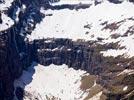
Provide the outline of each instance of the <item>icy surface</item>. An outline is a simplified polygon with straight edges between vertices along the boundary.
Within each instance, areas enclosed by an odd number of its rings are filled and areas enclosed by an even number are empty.
[[[57,65],[44,66],[37,64],[39,65],[33,66],[35,67],[31,66],[28,70],[29,71],[23,71],[23,75],[19,79],[15,81],[15,87],[19,86],[25,89],[27,92],[36,94],[41,95],[42,100],[46,100],[46,96],[50,97],[53,96],[56,98],[60,98],[62,100],[83,100],[87,95],[88,94],[80,89],[81,81],[80,81],[82,76],[85,75],[86,72],[81,70],[75,70],[72,68],[68,68],[68,66],[66,65],[57,66]],[[26,100],[25,97],[24,100]],[[29,100],[28,98],[27,100]]]

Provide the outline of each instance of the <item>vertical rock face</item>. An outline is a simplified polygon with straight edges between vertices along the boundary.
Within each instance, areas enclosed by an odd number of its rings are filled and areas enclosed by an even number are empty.
[[[14,89],[13,85],[14,79],[20,76],[22,72],[22,64],[21,64],[19,56],[14,46],[14,43],[10,41],[12,41],[11,36],[10,38],[6,32],[6,34],[0,33],[0,96],[1,100],[12,100],[14,94],[13,94]]]
[[[92,58],[91,58],[93,54],[93,49],[88,47],[89,45],[89,43],[87,42],[82,41],[82,40],[74,42],[72,40],[68,39],[47,39],[45,40],[38,40],[34,42],[36,44],[34,44],[37,50],[36,54],[36,58],[37,62],[38,62],[43,65],[47,66],[51,64],[59,65],[66,64],[70,67],[72,67],[76,69],[81,69],[86,70],[91,72],[91,68],[90,68],[91,66]]]
[[[118,43],[114,43],[100,44],[96,41],[87,41],[81,40],[73,41],[70,39],[63,39],[61,38],[57,39],[53,39],[51,38],[49,39],[35,40],[32,47],[34,48],[33,54],[35,54],[35,61],[43,65],[47,66],[51,64],[60,65],[65,64],[76,69],[82,69],[87,71],[90,73],[100,75],[106,72],[110,72],[110,66],[118,66],[115,64],[117,63],[123,63],[122,60],[129,60],[124,58],[120,57],[117,57],[117,59],[121,59],[121,62],[120,60],[116,62],[114,57],[105,57],[99,52],[103,50],[114,49],[119,49],[119,47]],[[121,70],[125,69],[126,64],[122,64],[124,65],[121,67],[117,67]],[[109,62],[113,61],[113,63],[111,63]],[[114,61],[115,63],[114,65]]]
[[[28,66],[29,66],[32,61],[35,60],[32,58],[34,58],[32,53],[34,52],[33,44],[31,44],[24,40],[26,35],[31,33],[37,23],[39,23],[44,16],[44,15],[40,13],[40,8],[49,5],[49,0],[13,0],[12,2],[7,0],[0,0],[0,4],[6,4],[6,2],[8,2],[7,4],[11,2],[11,6],[7,7],[6,9],[4,8],[0,9],[0,24],[3,24],[2,15],[2,13],[13,20],[14,24],[15,25],[10,26],[10,28],[0,31],[0,100],[12,100],[14,96],[14,88],[13,83],[14,85],[14,80],[19,77],[22,73],[22,70]],[[8,23],[5,23],[7,25],[8,27]]]
[[[26,33],[28,33],[30,34],[31,30],[35,27],[36,23],[40,22],[41,20],[42,15],[40,13],[40,2],[39,2],[36,0],[32,1],[20,0],[14,0],[12,3],[12,4],[7,10],[0,12],[0,23],[2,24],[3,22],[1,17],[1,13],[3,13],[9,17],[13,20],[15,24],[9,28],[5,30],[0,31],[0,100],[12,100],[14,96],[14,80],[20,76],[24,67],[29,65],[31,60],[32,60],[31,56],[27,56],[27,55],[31,55],[29,49],[30,48],[32,48],[29,44],[24,41],[24,40]],[[17,12],[19,8],[20,9],[19,13],[17,16]],[[19,20],[19,21],[16,20],[18,16]],[[25,5],[27,7],[22,7]],[[2,2],[0,2],[0,3],[4,3]],[[29,48],[28,47],[26,46],[29,46]]]
[[[1,15],[1,11],[0,14],[0,25],[2,22]]]

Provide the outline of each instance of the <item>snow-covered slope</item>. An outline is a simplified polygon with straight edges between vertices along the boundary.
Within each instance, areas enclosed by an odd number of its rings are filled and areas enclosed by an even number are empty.
[[[24,88],[25,91],[33,95],[33,97],[29,96],[24,96],[24,100],[30,100],[31,97],[33,99],[31,100],[35,100],[35,98],[38,98],[40,100],[52,100],[53,97],[54,99],[55,100],[83,100],[88,94],[88,92],[84,91],[80,88],[81,84],[81,80],[83,76],[85,76],[90,75],[84,71],[80,70],[75,70],[72,68],[68,68],[68,66],[66,65],[57,66],[57,65],[43,66],[39,64],[35,65],[33,64],[27,71],[23,71],[23,75],[17,80],[15,82],[15,87],[20,87]],[[97,96],[101,93],[97,94],[92,98],[99,98],[99,96]],[[93,86],[94,88],[96,85],[96,83],[94,83]],[[91,81],[93,81],[92,79]]]
[[[53,16],[46,16],[43,21],[39,24],[37,24],[35,29],[32,33],[31,35],[27,36],[28,38],[32,40],[37,39],[50,37],[48,38],[69,38],[75,40],[79,39],[92,40],[96,40],[99,38],[105,39],[100,43],[107,43],[114,42],[114,43],[119,41],[120,46],[125,46],[125,49],[121,50],[115,50],[118,52],[113,53],[116,51],[112,50],[104,51],[103,50],[104,56],[109,56],[113,54],[114,53],[114,56],[125,54],[130,57],[134,56],[134,52],[133,54],[134,48],[133,49],[132,45],[134,42],[133,37],[134,39],[134,20],[133,11],[134,7],[133,3],[132,3],[125,1],[123,3],[117,4],[111,3],[107,1],[102,2],[102,3],[95,6],[92,3],[92,6],[87,9],[71,10],[67,9],[53,10],[48,10],[43,12],[47,15],[53,14],[51,15]],[[119,35],[119,37],[117,38],[113,38],[111,37],[115,35]],[[64,1],[60,3],[64,4]],[[125,36],[126,33],[129,36]]]
[[[2,79],[0,76],[0,91],[3,91],[2,97],[6,98],[9,96],[14,97],[13,92],[14,90],[15,97],[14,100],[21,100],[23,97],[23,100],[99,100],[105,98],[111,99],[110,95],[115,96],[112,98],[117,98],[121,95],[120,99],[125,98],[133,97],[133,90],[134,58],[134,17],[133,13],[134,9],[134,4],[128,0],[59,0],[51,0],[50,6],[46,0],[32,0],[32,2],[29,0],[0,0],[0,44],[2,45],[0,49],[0,55],[10,57],[10,53],[15,56],[8,58],[11,66],[12,67],[8,67],[6,63],[0,67],[3,68]],[[21,77],[13,81],[17,75],[15,74],[16,70],[20,71],[19,75],[21,75],[22,67],[19,69],[21,65],[18,68],[18,60],[22,62],[22,65],[25,69]],[[8,46],[3,45],[3,43],[8,43],[12,48],[9,49],[9,52],[5,51],[6,53],[3,52]],[[34,64],[31,67],[27,68],[34,60],[40,64]],[[14,83],[15,91],[12,84],[8,84],[8,81]],[[12,76],[11,80],[5,75]],[[9,90],[8,87],[12,89],[10,92],[5,92]],[[15,59],[17,54],[18,56],[17,60],[13,60]],[[15,49],[17,52],[13,53]],[[12,73],[5,73],[10,71]],[[10,50],[13,48],[13,52]],[[0,64],[4,64],[1,61]],[[17,62],[17,66],[15,65]]]

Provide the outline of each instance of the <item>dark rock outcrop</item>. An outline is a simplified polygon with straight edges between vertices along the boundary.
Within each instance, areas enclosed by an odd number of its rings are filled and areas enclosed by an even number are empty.
[[[0,100],[12,100],[14,96],[14,80],[19,77],[22,73],[22,72],[25,67],[30,65],[31,61],[33,61],[31,55],[34,56],[31,54],[31,50],[35,50],[30,46],[30,44],[24,41],[26,34],[30,34],[32,32],[29,30],[33,30],[35,27],[36,23],[39,23],[44,16],[40,13],[40,9],[42,1],[42,0],[39,3],[38,0],[31,1],[31,0],[26,1],[24,0],[15,0],[12,2],[12,6],[8,8],[8,10],[2,12],[3,14],[3,12],[13,19],[15,24],[8,29],[0,32]],[[17,15],[16,14],[18,8],[21,9],[18,16],[19,20],[17,23],[16,19]],[[24,10],[21,6],[26,5],[26,7]],[[0,15],[0,23],[2,23],[1,14]],[[3,3],[2,1],[1,3]],[[29,55],[31,56],[28,56]]]
[[[2,24],[2,17],[1,19],[2,15],[1,17],[1,11],[0,13],[0,24]]]
[[[19,56],[17,52],[15,47],[14,46],[14,42],[12,42],[13,40],[11,39],[14,39],[10,37],[8,33],[0,33],[0,92],[1,90],[0,95],[1,100],[12,100],[14,95],[13,93],[14,89],[13,85],[14,83],[14,79],[18,78],[22,73],[22,67],[23,69],[21,62],[19,58]]]
[[[66,64],[70,67],[72,67],[76,69],[82,69],[94,74],[101,74],[102,71],[104,71],[105,67],[108,66],[107,63],[106,58],[99,52],[103,50],[114,49],[118,48],[118,43],[113,44],[111,43],[103,45],[101,45],[96,41],[87,41],[81,40],[73,41],[70,39],[62,39],[58,38],[60,39],[49,39],[35,40],[33,43],[34,50],[35,50],[33,54],[36,54],[34,55],[36,59],[34,60],[41,64],[47,66],[51,64],[59,65]],[[110,58],[113,59],[115,58]]]

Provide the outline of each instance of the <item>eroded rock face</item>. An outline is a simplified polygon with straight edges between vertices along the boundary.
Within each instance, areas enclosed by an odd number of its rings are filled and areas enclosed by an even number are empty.
[[[14,25],[7,29],[0,32],[0,100],[12,100],[14,96],[14,80],[20,76],[21,75],[24,68],[24,66],[26,66],[30,65],[32,59],[30,57],[32,56],[28,56],[26,55],[31,55],[29,51],[30,49],[30,45],[28,49],[27,47],[28,43],[24,41],[24,40],[26,33],[29,34],[30,34],[31,30],[34,28],[35,24],[41,21],[41,17],[43,17],[40,13],[40,9],[38,9],[42,6],[39,6],[40,2],[35,1],[37,0],[32,1],[32,3],[28,1],[27,2],[24,0],[14,0],[12,3],[12,4],[8,9],[1,12],[0,10],[0,23],[2,23],[1,14],[2,13],[6,14],[9,17],[14,21]],[[16,21],[17,17],[16,11],[17,13],[18,9],[20,9],[18,16],[19,20],[20,21]],[[2,1],[1,3],[3,3]],[[8,26],[8,23],[7,24]],[[32,47],[31,48],[32,50]]]
[[[0,25],[2,23],[1,12],[0,13]]]
[[[14,89],[13,85],[14,79],[20,76],[22,72],[22,65],[20,61],[19,56],[14,46],[14,43],[10,41],[12,40],[11,37],[8,36],[8,34],[0,33],[0,96],[1,100],[12,100],[14,94],[13,93]]]
[[[91,64],[92,56],[94,51],[93,49],[88,47],[90,43],[87,42],[87,43],[80,40],[75,42],[69,39],[47,39],[45,40],[38,40],[34,42],[36,44],[34,44],[37,50],[36,55],[37,58],[36,58],[39,63],[43,65],[48,65],[53,64],[58,65],[67,64],[67,65],[76,69],[82,69],[87,70],[91,72],[90,69],[91,71]]]
[[[87,41],[81,40],[73,41],[69,39],[43,39],[41,40],[36,40],[33,42],[35,50],[33,53],[35,54],[35,61],[43,65],[47,66],[51,64],[60,65],[65,64],[75,69],[80,69],[85,70],[91,74],[94,75],[99,76],[97,80],[97,83],[104,87],[104,94],[102,95],[105,95],[107,99],[114,99],[133,98],[133,81],[130,82],[130,80],[133,80],[133,73],[129,75],[125,74],[118,74],[126,70],[133,69],[134,64],[133,66],[134,61],[133,57],[131,58],[126,58],[122,55],[123,56],[111,57],[113,56],[108,57],[104,57],[100,52],[103,50],[114,49],[124,49],[118,45],[118,42],[116,43],[99,44],[97,41]],[[127,91],[125,91],[124,92],[123,87],[127,86],[129,87]],[[132,94],[130,95],[128,97],[128,94]]]
[[[67,65],[76,69],[82,69],[87,71],[91,73],[98,74],[105,70],[101,70],[106,68],[102,68],[104,67],[108,64],[105,63],[107,62],[105,57],[100,53],[100,51],[110,49],[114,49],[118,48],[118,43],[110,43],[102,45],[100,44],[96,41],[87,41],[81,40],[73,41],[70,39],[62,39],[58,38],[60,39],[49,39],[35,40],[34,43],[34,47],[35,49],[34,53],[36,58],[35,60],[41,64],[46,66],[52,64],[58,65],[67,64]]]

